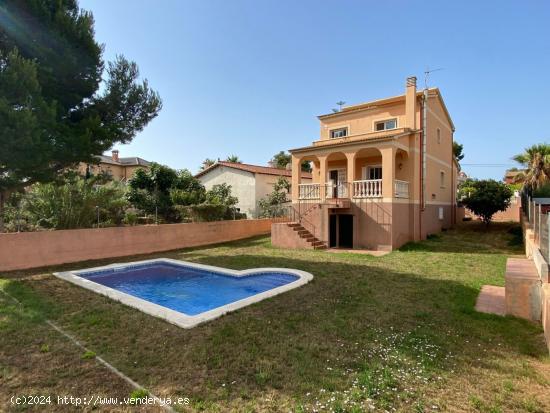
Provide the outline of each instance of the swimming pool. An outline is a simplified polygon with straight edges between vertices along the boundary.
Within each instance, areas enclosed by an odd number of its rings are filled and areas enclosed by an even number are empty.
[[[68,272],[54,273],[57,277],[104,295],[154,316],[162,318],[183,328],[190,328],[230,312],[305,284],[314,277],[309,273],[293,269],[279,268],[260,268],[241,271],[163,258],[129,263],[111,265]]]

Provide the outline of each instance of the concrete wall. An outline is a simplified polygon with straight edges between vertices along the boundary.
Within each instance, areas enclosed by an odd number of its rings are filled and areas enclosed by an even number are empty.
[[[272,245],[280,248],[295,249],[313,249],[313,246],[304,239],[299,236],[294,230],[285,223],[273,223],[271,229],[271,239]]]
[[[240,212],[246,213],[248,218],[252,218],[256,217],[256,196],[255,177],[253,173],[223,166],[219,166],[212,169],[198,178],[208,191],[215,185],[225,183],[231,186],[232,195],[238,198],[237,208],[240,208]]]
[[[498,212],[494,215],[492,220],[496,222],[520,222],[521,207],[519,198],[513,198],[510,206],[504,211]],[[460,222],[465,215],[474,219],[479,219],[474,213],[466,208],[461,207],[459,208],[457,207],[457,222]],[[459,215],[461,219],[458,219]]]
[[[89,260],[143,254],[224,242],[269,233],[272,221],[268,219],[247,220],[144,226],[107,228],[16,233],[0,233],[0,271],[23,269]]]

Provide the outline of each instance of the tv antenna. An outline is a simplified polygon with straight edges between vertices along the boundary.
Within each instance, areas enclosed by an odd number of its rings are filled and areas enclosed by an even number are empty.
[[[342,111],[342,106],[347,102],[345,102],[341,100],[335,103],[339,106],[339,111]]]
[[[428,87],[428,83],[430,74],[433,72],[444,70],[444,68],[441,68],[431,69],[428,67],[427,67],[425,72],[424,73],[425,88],[427,89]]]

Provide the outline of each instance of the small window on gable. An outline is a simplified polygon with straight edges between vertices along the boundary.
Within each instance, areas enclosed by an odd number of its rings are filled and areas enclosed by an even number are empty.
[[[440,187],[443,188],[445,187],[445,172],[441,171],[440,174]]]
[[[346,128],[340,128],[338,129],[334,129],[330,131],[330,138],[332,139],[346,137],[348,134],[348,129]]]
[[[397,128],[397,118],[392,118],[394,119],[390,119],[378,122],[375,123],[375,131],[382,131],[386,130],[395,129]]]
[[[438,128],[437,131],[437,143],[440,144],[441,142],[441,129]]]

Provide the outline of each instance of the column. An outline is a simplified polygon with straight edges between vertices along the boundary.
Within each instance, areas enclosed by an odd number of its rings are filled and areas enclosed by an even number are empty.
[[[324,200],[326,197],[326,177],[328,165],[327,157],[328,156],[324,155],[322,156],[318,156],[319,162],[319,166],[320,173],[319,175],[320,193],[321,200]]]
[[[394,187],[395,173],[395,157],[396,151],[395,147],[391,146],[389,147],[381,148],[380,151],[382,154],[382,194],[383,198],[388,198],[393,199],[395,191]]]
[[[347,160],[347,195],[350,199],[353,195],[353,182],[355,179],[355,161],[356,153],[355,151],[350,153],[345,153]]]
[[[291,183],[292,199],[293,202],[298,202],[299,196],[299,185],[301,182],[301,158],[294,155],[292,155],[291,167],[292,175]]]

